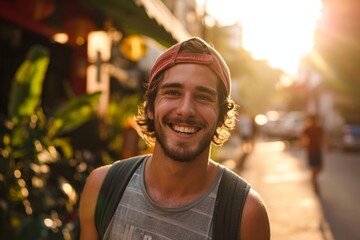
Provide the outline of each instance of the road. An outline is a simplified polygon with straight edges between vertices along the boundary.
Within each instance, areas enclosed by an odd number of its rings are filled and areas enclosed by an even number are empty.
[[[222,160],[223,164],[228,166],[251,183],[254,188],[261,194],[268,207],[271,223],[273,240],[309,240],[355,240],[360,239],[360,186],[360,152],[348,152],[334,151],[325,153],[324,162],[324,168],[319,178],[320,192],[319,196],[314,193],[310,184],[310,173],[306,164],[306,155],[303,149],[298,146],[292,147],[281,141],[271,141],[257,140],[253,152],[240,164],[241,168],[236,168],[236,163],[243,155],[239,147],[242,143],[237,139],[231,139],[223,148],[224,149],[217,152],[217,156]]]
[[[360,239],[360,158],[360,151],[356,152],[348,152],[335,151],[325,153],[325,161],[324,170],[319,178],[320,188],[320,199],[324,214],[331,228],[335,240],[356,240]]]

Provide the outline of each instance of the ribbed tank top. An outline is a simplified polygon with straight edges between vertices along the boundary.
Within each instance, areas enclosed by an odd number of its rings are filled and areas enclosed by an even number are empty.
[[[144,173],[146,161],[143,162],[133,175],[113,216],[104,236],[104,240],[207,240],[211,239],[213,214],[217,192],[224,169],[220,164],[218,173],[214,182],[207,193],[190,203],[178,207],[170,208],[157,205],[148,195],[145,187],[144,178]]]

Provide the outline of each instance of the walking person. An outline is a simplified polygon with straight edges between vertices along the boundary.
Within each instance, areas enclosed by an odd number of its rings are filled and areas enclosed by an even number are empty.
[[[216,50],[200,38],[191,38],[173,46],[159,56],[152,67],[143,104],[136,119],[146,142],[154,147],[153,153],[118,161],[113,164],[96,169],[89,175],[82,194],[80,204],[81,240],[106,239],[139,239],[166,240],[219,239],[265,240],[270,238],[269,220],[265,206],[259,194],[244,180],[223,166],[210,159],[211,144],[221,145],[228,139],[230,132],[235,126],[236,105],[230,97],[231,81],[227,65]],[[128,181],[118,180],[130,172],[134,172]],[[127,165],[136,166],[130,171],[123,171]],[[121,188],[123,192],[119,194]]]
[[[255,139],[255,124],[251,115],[245,110],[240,108],[239,113],[237,118],[238,122],[236,130],[242,141],[241,143],[242,145],[242,150],[244,154],[248,154],[252,152],[254,147]]]
[[[323,155],[324,135],[324,131],[320,121],[317,115],[312,115],[307,118],[307,120],[302,136],[302,141],[307,153],[307,157],[308,165],[311,171],[311,181],[315,192],[318,193],[319,190],[318,185],[318,176],[322,170],[323,160]]]

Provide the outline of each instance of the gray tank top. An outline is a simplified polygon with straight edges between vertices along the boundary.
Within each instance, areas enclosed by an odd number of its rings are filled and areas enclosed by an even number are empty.
[[[211,239],[213,214],[217,192],[224,169],[220,164],[219,169],[216,179],[207,193],[190,203],[178,207],[170,208],[159,206],[149,197],[146,191],[144,180],[144,172],[146,161],[144,161],[135,172],[132,177],[114,214],[104,236],[104,240],[207,240]]]

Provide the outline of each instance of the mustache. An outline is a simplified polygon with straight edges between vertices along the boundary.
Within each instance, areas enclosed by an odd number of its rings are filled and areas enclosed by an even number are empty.
[[[179,124],[194,125],[202,127],[205,125],[204,123],[197,120],[191,117],[184,119],[185,118],[175,117],[165,117],[165,122],[171,122],[173,124]]]

